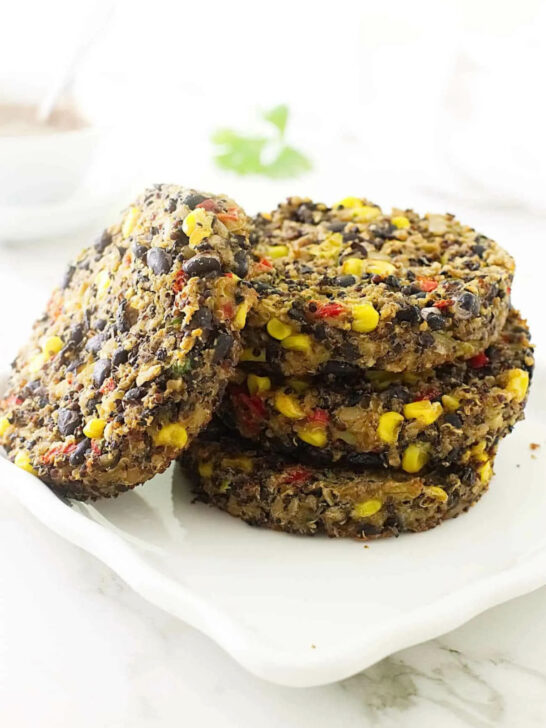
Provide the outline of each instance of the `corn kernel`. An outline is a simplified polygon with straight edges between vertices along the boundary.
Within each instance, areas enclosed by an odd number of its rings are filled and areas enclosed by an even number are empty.
[[[455,412],[460,406],[460,400],[456,397],[452,395],[443,395],[441,398],[444,409],[449,412]]]
[[[49,358],[53,356],[59,352],[63,348],[64,344],[63,340],[57,336],[49,336],[45,341],[42,346],[42,350],[45,356]]]
[[[268,377],[263,377],[253,374],[249,374],[247,378],[247,384],[248,390],[251,395],[257,394],[271,390],[271,379]]]
[[[234,458],[227,457],[222,459],[222,465],[225,467],[230,467],[236,469],[241,470],[246,473],[251,473],[253,469],[253,463],[252,458],[245,456],[232,457]]]
[[[0,437],[4,436],[11,426],[11,424],[8,418],[7,417],[4,417],[0,418]]]
[[[365,266],[364,260],[360,258],[347,258],[344,262],[342,268],[342,272],[345,274],[353,275],[357,277],[361,277],[364,272]]]
[[[16,455],[14,459],[14,464],[18,467],[36,476],[37,472],[33,467],[30,461],[30,458],[28,453],[24,451],[19,451]]]
[[[243,329],[246,323],[247,314],[249,310],[250,305],[248,301],[244,301],[237,307],[233,322],[234,328],[239,330]]]
[[[266,327],[268,333],[271,337],[281,341],[285,339],[291,335],[292,331],[291,327],[285,324],[277,318],[273,318],[268,322]]]
[[[101,419],[96,418],[89,420],[83,429],[84,435],[92,439],[98,439],[102,437],[104,430],[106,426],[106,422]]]
[[[351,311],[353,316],[352,329],[359,333],[367,333],[376,329],[379,321],[379,314],[371,303],[367,302],[351,306]]]
[[[367,222],[375,219],[381,215],[381,211],[378,207],[366,205],[362,205],[353,209],[352,219],[358,222]]]
[[[285,257],[289,254],[289,250],[288,246],[284,245],[274,245],[268,247],[268,254],[272,259],[276,259],[280,258]]]
[[[258,350],[257,354],[253,348],[245,348],[241,354],[240,361],[266,362],[266,354],[265,349]]]
[[[198,471],[200,476],[204,478],[210,478],[213,473],[213,466],[212,462],[201,461],[198,465]]]
[[[97,291],[97,296],[99,299],[103,298],[106,294],[111,284],[111,280],[107,270],[101,270],[95,278],[95,283]]]
[[[163,426],[155,435],[153,439],[154,445],[170,447],[181,449],[186,445],[188,439],[188,435],[185,427],[177,423],[172,423]]]
[[[487,457],[486,450],[487,444],[485,440],[482,440],[475,445],[469,449],[469,457],[479,462],[484,462],[488,460],[488,455]]]
[[[293,377],[286,380],[287,385],[297,393],[301,394],[308,390],[310,386],[309,382],[303,379]]]
[[[43,366],[46,361],[46,356],[42,353],[40,353],[31,358],[29,365],[29,370],[31,373],[35,373],[39,371]]]
[[[344,198],[340,201],[333,206],[335,207],[352,208],[364,205],[363,204],[361,199],[353,196],[348,197]]]
[[[381,391],[385,390],[391,383],[400,381],[400,375],[396,373],[379,370],[368,370],[365,375],[373,385],[376,390]]]
[[[427,464],[429,457],[428,446],[424,443],[415,443],[410,445],[404,450],[402,461],[402,467],[405,472],[412,473],[417,473]]]
[[[278,392],[275,396],[275,407],[279,412],[288,418],[293,419],[301,419],[305,417],[305,413],[299,404],[296,398],[283,392]]]
[[[304,352],[310,352],[311,348],[311,337],[306,334],[295,334],[288,337],[282,340],[281,346],[288,350]]]
[[[212,226],[213,216],[203,208],[196,208],[185,217],[182,227],[184,233],[189,236],[189,244],[193,247],[199,244],[205,238],[211,235],[212,231]]]
[[[508,371],[507,378],[506,390],[514,395],[515,402],[523,402],[527,392],[529,384],[529,373],[521,369],[513,369]]]
[[[382,508],[382,504],[381,500],[377,499],[371,499],[366,501],[356,504],[352,512],[353,518],[358,519],[370,517],[377,513]]]
[[[323,427],[319,427],[315,426],[305,426],[300,428],[297,432],[299,438],[303,441],[315,447],[323,448],[327,444],[328,439],[326,429]]]
[[[480,482],[485,484],[490,480],[493,474],[492,463],[488,460],[482,464],[477,470],[478,474],[480,478]]]
[[[129,237],[135,227],[137,222],[140,215],[140,211],[138,207],[131,206],[128,211],[123,222],[121,230],[123,238]]]
[[[381,441],[389,444],[393,444],[397,441],[399,433],[404,417],[400,414],[396,412],[386,412],[380,416],[377,431],[377,435]]]
[[[314,255],[324,258],[336,258],[339,254],[343,245],[343,239],[340,233],[334,233],[327,238],[320,244],[310,246],[306,249]]]
[[[408,218],[404,216],[396,216],[392,218],[391,217],[391,221],[394,226],[399,229],[405,229],[410,227],[410,222]]]
[[[369,259],[365,261],[365,271],[369,273],[378,275],[383,276],[387,276],[395,273],[396,269],[394,265],[390,262],[378,259]]]
[[[448,495],[444,489],[440,487],[436,486],[427,486],[423,489],[426,495],[442,502],[446,502],[448,499]]]
[[[410,403],[404,406],[404,416],[409,419],[416,419],[421,425],[428,425],[433,423],[443,414],[443,406],[438,402],[432,402],[428,400],[423,400]]]

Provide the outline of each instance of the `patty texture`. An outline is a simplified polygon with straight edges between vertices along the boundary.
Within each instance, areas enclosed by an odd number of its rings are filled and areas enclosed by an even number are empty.
[[[493,451],[463,465],[430,470],[424,475],[409,475],[399,471],[387,470],[333,468],[304,465],[279,455],[265,456],[242,442],[230,439],[210,443],[199,437],[183,456],[182,465],[189,473],[197,499],[211,504],[253,525],[304,535],[324,533],[331,537],[373,538],[427,530],[465,511],[478,500],[487,488],[492,475]]]
[[[0,403],[0,443],[14,463],[38,476],[60,494],[80,499],[114,495],[143,482],[165,469],[207,424],[238,361],[241,348],[240,334],[255,293],[241,282],[248,269],[249,219],[231,199],[171,185],[158,185],[146,191],[130,206],[118,223],[111,226],[69,266],[61,286],[53,292],[44,314],[35,324],[31,338],[15,360],[8,389]]]
[[[513,309],[498,339],[483,352],[468,360],[445,365],[433,370],[399,373],[371,370],[347,377],[328,375],[312,377],[285,377],[261,371],[259,362],[248,372],[239,369],[236,378],[229,386],[220,412],[224,423],[244,437],[259,442],[261,446],[278,452],[297,455],[323,463],[343,461],[348,465],[364,465],[370,467],[414,467],[408,455],[417,447],[422,449],[421,462],[430,459],[445,465],[457,464],[468,449],[478,443],[487,449],[504,437],[523,416],[534,360],[527,324]]]
[[[243,360],[263,362],[289,376],[321,372],[341,374],[370,367],[390,371],[413,371],[429,369],[483,352],[502,331],[509,309],[514,263],[510,255],[489,238],[455,219],[452,214],[420,216],[411,210],[394,210],[391,215],[384,214],[378,206],[357,198],[346,198],[334,207],[293,196],[271,213],[262,213],[255,218],[252,235],[254,261],[249,276],[260,298],[249,318]]]

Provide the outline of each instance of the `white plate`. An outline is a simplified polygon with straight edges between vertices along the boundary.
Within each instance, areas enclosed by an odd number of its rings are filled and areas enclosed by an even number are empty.
[[[178,467],[115,500],[90,505],[73,503],[71,508],[35,478],[0,457],[0,485],[10,491],[44,524],[105,562],[142,596],[207,634],[250,671],[266,679],[288,686],[314,686],[348,677],[393,652],[449,631],[484,610],[546,584],[546,497],[544,459],[546,448],[546,409],[544,377],[536,376],[527,418],[501,445],[491,490],[469,513],[430,532],[370,543],[367,548],[359,541],[297,537],[253,528],[203,504],[191,505],[191,496]],[[529,443],[538,442],[542,447],[533,454]]]

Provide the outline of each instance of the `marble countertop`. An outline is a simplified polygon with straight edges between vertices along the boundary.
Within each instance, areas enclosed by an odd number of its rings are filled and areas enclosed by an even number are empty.
[[[343,725],[386,728],[473,727],[539,728],[546,725],[546,587],[489,611],[448,635],[393,655],[355,677],[333,685],[307,689],[284,688],[266,683],[248,674],[204,636],[145,602],[97,560],[49,532],[0,488],[0,714],[9,728],[130,728],[189,725],[224,728],[258,725],[268,728],[283,726],[314,727]],[[62,263],[83,241],[77,240],[61,245],[0,246],[0,354],[5,361],[12,357],[62,269]],[[536,308],[536,285],[542,285],[537,258],[545,255],[538,246],[544,221],[524,215],[473,211],[473,219],[499,239],[520,256],[519,285],[515,297],[533,323],[542,315]],[[523,255],[524,244],[537,255]]]

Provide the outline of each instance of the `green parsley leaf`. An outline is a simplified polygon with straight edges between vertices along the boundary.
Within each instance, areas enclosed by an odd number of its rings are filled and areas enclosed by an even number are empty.
[[[273,124],[278,130],[281,138],[283,139],[288,118],[289,113],[288,106],[284,105],[279,105],[268,111],[263,114],[263,118]]]
[[[284,146],[273,161],[264,167],[264,174],[272,178],[297,177],[303,173],[310,170],[312,165],[307,157],[292,147]]]

